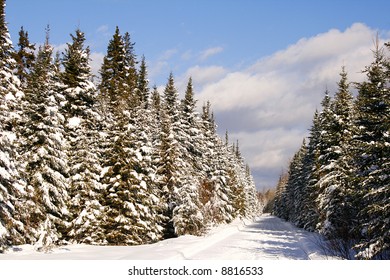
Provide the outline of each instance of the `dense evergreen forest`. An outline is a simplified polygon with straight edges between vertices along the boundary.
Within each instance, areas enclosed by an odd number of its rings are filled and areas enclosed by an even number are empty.
[[[373,54],[373,62],[363,71],[366,75],[365,81],[358,83],[348,83],[346,69],[342,68],[337,92],[331,98],[326,90],[321,112],[315,111],[309,137],[305,140],[290,162],[288,172],[281,175],[276,191],[273,213],[307,230],[319,232],[326,236],[332,251],[345,258],[372,259],[390,259],[390,95],[390,44],[381,47],[377,40]],[[358,91],[355,97],[351,92],[351,85]]]
[[[118,26],[108,45],[107,52],[100,70],[100,77],[93,79],[90,66],[89,48],[85,46],[85,36],[81,30],[76,30],[63,53],[54,55],[47,27],[45,44],[37,46],[29,41],[28,32],[21,28],[16,48],[11,42],[5,18],[5,0],[0,0],[0,251],[17,244],[32,244],[43,251],[55,245],[74,243],[129,245],[144,244],[184,234],[202,235],[210,224],[228,223],[237,217],[253,217],[259,213],[260,207],[255,186],[249,168],[244,162],[237,144],[229,145],[228,134],[223,141],[217,136],[216,127],[210,103],[204,104],[202,112],[198,113],[191,79],[189,79],[184,98],[180,101],[173,75],[170,74],[163,94],[148,84],[146,58],[137,59],[129,33],[121,34]]]

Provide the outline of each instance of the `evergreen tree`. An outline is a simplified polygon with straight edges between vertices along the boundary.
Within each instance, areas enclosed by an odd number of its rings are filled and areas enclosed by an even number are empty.
[[[0,86],[2,91],[1,94],[3,104],[7,103],[8,109],[11,110],[15,110],[18,105],[18,101],[22,96],[23,94],[20,89],[20,81],[16,75],[13,74],[17,66],[17,64],[14,58],[15,54],[5,18],[5,0],[1,0],[0,3],[0,70],[1,68],[0,77]],[[2,122],[4,126],[11,130],[15,124],[15,119],[9,119],[8,121]]]
[[[139,71],[138,75],[136,91],[135,98],[135,103],[137,103],[141,104],[141,108],[148,109],[148,108],[150,104],[150,90],[148,86],[149,82],[147,78],[147,68],[145,58],[143,55],[141,62]]]
[[[289,177],[288,184],[286,188],[288,192],[288,201],[290,208],[288,219],[295,224],[300,227],[302,227],[304,223],[302,220],[303,215],[303,204],[305,192],[304,193],[305,185],[304,160],[307,154],[307,147],[305,139],[298,151],[294,156],[291,162],[289,172]]]
[[[328,174],[328,170],[332,165],[332,154],[328,153],[332,146],[332,141],[333,133],[331,129],[331,125],[333,121],[333,113],[331,109],[331,99],[328,90],[326,90],[325,95],[321,103],[322,107],[322,110],[319,115],[318,119],[319,123],[318,123],[320,132],[317,144],[317,156],[318,154],[317,162],[319,170],[318,171],[320,176],[317,182],[317,186],[318,194],[317,200],[319,215],[319,223],[317,224],[317,228],[319,231],[326,232],[326,227],[330,224],[326,222],[328,213],[326,209],[328,201],[328,186],[324,176]]]
[[[202,155],[201,144],[202,146],[202,139],[201,122],[198,114],[196,111],[196,101],[194,98],[194,94],[192,82],[192,78],[189,78],[184,98],[181,103],[180,118],[180,123],[181,133],[179,136],[182,147],[183,145],[182,153],[181,157],[185,158],[186,163],[188,164],[187,169],[188,169],[187,173],[191,174],[195,177],[200,173],[202,168],[198,160]]]
[[[171,72],[168,79],[166,86],[164,90],[163,99],[164,97],[164,109],[166,112],[167,116],[170,120],[173,129],[175,133],[176,133],[179,128],[179,109],[178,92],[175,86],[174,77],[173,78],[173,73]]]
[[[205,171],[203,182],[203,184],[208,193],[208,199],[204,206],[204,210],[207,220],[214,223],[229,223],[233,218],[234,212],[232,197],[232,190],[229,184],[228,171],[229,162],[226,147],[216,133],[216,126],[213,115],[210,109],[210,102],[203,106],[202,123],[202,127],[204,138],[203,147],[203,167]],[[240,174],[239,167],[238,165],[232,168],[236,168],[237,174]],[[237,156],[237,154],[232,156]],[[238,160],[239,158],[234,159]]]
[[[317,227],[319,220],[319,214],[318,203],[317,199],[319,194],[319,186],[318,184],[320,175],[319,152],[318,146],[321,135],[321,129],[320,125],[319,114],[316,109],[313,119],[313,123],[310,129],[309,142],[307,148],[307,153],[304,159],[304,167],[305,189],[305,194],[303,203],[305,210],[303,217],[304,221],[304,228],[311,231],[315,231]]]
[[[176,235],[183,235],[187,234],[196,235],[201,235],[204,230],[205,222],[201,208],[201,203],[199,199],[199,193],[198,191],[199,181],[189,174],[184,176],[183,181],[183,185],[178,191],[178,206],[175,207],[173,211],[173,223]]]
[[[288,174],[287,172],[283,172],[279,177],[275,192],[275,197],[274,206],[272,210],[272,214],[277,216],[280,217],[284,216],[284,212],[286,211],[286,205],[284,202],[284,200],[286,192],[286,187],[288,180]]]
[[[69,204],[69,208],[71,212],[68,237],[73,241],[85,243],[99,243],[104,242],[104,238],[100,223],[103,211],[101,192],[103,187],[100,181],[100,176],[101,170],[98,145],[99,139],[98,132],[100,117],[96,111],[96,89],[91,80],[92,75],[89,63],[89,48],[84,46],[85,40],[84,33],[77,29],[75,35],[71,35],[72,43],[68,43],[67,49],[65,51],[62,62],[65,71],[60,75],[64,84],[64,93],[66,101],[63,107],[65,118],[65,126],[68,145],[67,155],[69,159],[69,193],[70,197]]]
[[[36,62],[29,78],[25,101],[25,114],[28,119],[24,125],[23,138],[24,136],[23,157],[26,167],[26,176],[27,182],[33,190],[33,199],[38,206],[30,213],[34,234],[36,235],[38,247],[46,247],[58,242],[65,230],[65,222],[69,212],[65,203],[69,200],[67,189],[67,178],[68,172],[67,159],[64,147],[66,146],[63,127],[64,116],[60,113],[60,105],[58,100],[64,98],[59,96],[58,72],[55,68],[52,57],[52,48],[48,43],[48,30],[45,44],[39,48]]]
[[[129,104],[130,94],[127,82],[127,74],[126,51],[123,40],[118,27],[117,26],[115,32],[107,47],[107,52],[100,70],[101,81],[99,85],[99,90],[102,95],[112,107],[108,109],[110,113],[113,108],[116,111],[120,111],[124,109],[123,106]]]
[[[142,222],[147,226],[147,238],[144,239],[144,242],[153,242],[161,239],[163,232],[163,226],[165,219],[163,214],[164,206],[161,197],[161,193],[159,185],[156,181],[157,168],[155,164],[155,155],[158,150],[158,144],[154,146],[156,139],[155,137],[161,133],[158,129],[159,124],[154,111],[150,104],[147,70],[145,60],[143,57],[140,67],[137,83],[137,87],[135,93],[138,94],[138,105],[132,109],[131,113],[130,124],[128,130],[132,132],[134,136],[133,142],[135,163],[133,166],[133,171],[137,179],[136,183],[140,189],[144,189],[146,196],[138,201],[142,204],[145,214],[142,218]],[[136,106],[137,102],[132,105]]]
[[[159,224],[161,218],[159,214],[160,204],[153,178],[155,172],[152,165],[151,147],[152,145],[151,134],[146,127],[150,117],[147,108],[147,104],[140,104],[144,102],[149,103],[146,97],[140,98],[148,95],[146,64],[141,65],[143,69],[142,75],[137,77],[135,67],[136,62],[132,44],[128,32],[122,39],[117,28],[113,38],[110,42],[105,60],[101,69],[102,79],[100,89],[105,97],[108,120],[106,135],[104,171],[102,181],[105,185],[106,191],[106,219],[103,224],[107,237],[107,241],[112,244],[140,244],[155,241],[160,238],[162,230]],[[114,72],[116,76],[109,76]]]
[[[200,167],[197,160],[202,155],[199,147],[200,143],[200,125],[199,118],[195,110],[196,102],[194,99],[194,95],[191,77],[188,82],[184,98],[181,103],[180,118],[180,129],[177,136],[179,144],[179,158],[183,159],[183,171],[182,186],[178,192],[179,202],[173,213],[173,218],[175,229],[177,234],[193,234],[200,235],[204,224],[199,197],[199,184],[200,186],[198,171]]]
[[[154,86],[153,89],[151,99],[151,104],[154,112],[156,112],[156,117],[160,118],[158,116],[161,110],[161,97],[159,92],[158,91],[156,86]]]
[[[177,155],[177,142],[174,138],[172,129],[171,120],[165,112],[164,109],[161,116],[161,128],[159,152],[160,152],[157,168],[157,179],[160,186],[161,197],[164,204],[166,205],[162,208],[163,214],[166,217],[164,227],[164,237],[168,238],[176,236],[173,220],[173,213],[178,201],[177,197],[178,183],[180,176],[179,170],[176,165]]]
[[[22,116],[21,107],[21,98],[23,98],[23,94],[20,90],[20,81],[14,73],[16,62],[13,58],[13,48],[5,18],[5,1],[1,0],[0,3],[0,252],[10,245],[25,243],[28,236],[27,220],[29,215],[28,211],[31,204],[28,200],[28,190],[23,179],[22,166],[17,155],[18,143],[20,139],[18,134],[20,121]]]
[[[366,72],[368,80],[358,84],[358,94],[355,106],[356,108],[356,123],[357,131],[353,141],[355,164],[357,171],[357,178],[355,184],[355,191],[359,199],[360,211],[359,216],[360,222],[364,225],[361,232],[362,240],[356,247],[359,251],[356,257],[363,258],[388,258],[390,250],[390,234],[389,230],[390,212],[389,200],[390,194],[389,187],[390,181],[389,176],[390,172],[389,168],[390,138],[390,112],[389,63],[384,54],[384,50],[377,44],[374,54],[374,61],[367,67]]]
[[[321,191],[320,196],[324,196],[319,207],[323,214],[324,220],[319,221],[323,223],[321,231],[330,238],[336,237],[346,239],[350,238],[351,220],[353,216],[351,212],[351,201],[348,196],[351,189],[351,181],[352,175],[349,166],[350,159],[348,146],[352,136],[352,96],[348,89],[347,74],[343,67],[340,77],[339,88],[335,96],[334,101],[330,104],[330,108],[325,108],[324,113],[329,111],[328,115],[324,115],[323,122],[323,131],[327,132],[321,134],[324,143],[326,142],[327,148],[322,150],[319,160],[322,164],[320,168],[321,178],[319,182],[321,187]]]
[[[174,74],[170,73],[163,95],[163,99],[161,111],[161,115],[160,148],[159,146],[160,156],[157,165],[157,173],[160,179],[158,179],[162,196],[162,201],[166,204],[164,216],[166,216],[165,233],[165,237],[169,237],[176,236],[176,232],[173,217],[174,219],[174,209],[180,204],[179,197],[179,191],[183,185],[183,181],[182,181],[185,169],[185,159],[181,157],[184,153],[181,141],[182,131],[180,123],[180,110],[177,90],[175,86],[173,75]]]
[[[111,158],[113,164],[108,170],[108,178],[112,178],[106,183],[107,189],[106,199],[107,215],[104,225],[106,232],[108,242],[112,244],[123,245],[134,245],[154,241],[160,237],[155,232],[159,230],[154,223],[156,217],[152,216],[155,209],[151,209],[151,204],[158,204],[157,196],[150,194],[151,186],[147,176],[149,174],[145,167],[147,165],[146,158],[147,148],[142,146],[137,148],[137,138],[133,129],[129,126],[128,133],[118,138],[113,147],[115,152]]]
[[[255,184],[250,168],[248,164],[246,164],[245,167],[245,171],[242,171],[245,176],[245,183],[246,187],[245,191],[246,195],[246,205],[247,213],[246,217],[249,218],[254,218],[258,216],[261,212],[263,207],[260,204],[258,198]],[[230,199],[231,201],[234,194],[234,193],[233,192]]]
[[[125,54],[124,59],[125,88],[121,90],[127,91],[130,97],[130,107],[134,108],[138,106],[140,101],[138,96],[136,95],[135,91],[137,87],[143,92],[146,96],[148,92],[147,84],[143,84],[147,87],[143,88],[138,82],[139,82],[136,66],[137,62],[135,53],[134,48],[135,43],[131,43],[130,33],[126,32],[123,37],[123,42],[124,50]],[[147,73],[143,72],[140,79],[145,81]],[[141,71],[146,71],[146,65],[144,60],[144,65],[141,65]]]
[[[19,47],[18,51],[13,54],[14,58],[17,64],[16,74],[21,82],[22,88],[25,88],[27,85],[27,79],[30,72],[33,66],[35,59],[35,44],[30,43],[28,35],[28,32],[24,30],[22,26],[19,32],[19,38],[18,47]]]

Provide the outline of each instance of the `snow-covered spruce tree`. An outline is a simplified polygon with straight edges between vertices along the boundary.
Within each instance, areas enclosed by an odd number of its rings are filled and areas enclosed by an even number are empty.
[[[160,135],[161,127],[161,123],[162,103],[160,94],[156,86],[154,86],[150,97],[149,105],[147,105],[150,110],[150,117],[152,121],[149,123],[151,134],[151,139],[153,148],[152,153],[152,157],[153,165],[155,166],[159,165],[157,163],[159,159],[159,149],[158,149],[160,142],[161,138]]]
[[[31,44],[28,36],[28,32],[24,30],[22,25],[20,32],[19,33],[18,49],[13,56],[17,64],[16,73],[18,77],[21,82],[21,87],[24,88],[27,86],[27,79],[30,72],[33,66],[35,59],[35,44]]]
[[[104,58],[103,63],[100,70],[101,81],[99,85],[99,89],[104,98],[105,97],[108,98],[110,103],[116,103],[124,97],[128,100],[130,99],[131,92],[134,88],[130,88],[130,85],[128,83],[128,68],[129,62],[126,61],[127,57],[125,43],[121,34],[117,26],[115,32],[109,43],[107,49],[107,53]]]
[[[319,188],[318,183],[320,175],[320,168],[318,160],[319,156],[318,143],[321,134],[319,118],[319,114],[317,110],[316,110],[313,117],[313,121],[310,131],[309,138],[308,136],[309,141],[307,145],[307,152],[305,158],[302,160],[304,161],[303,170],[305,194],[302,201],[304,212],[302,214],[303,228],[310,231],[315,231],[317,227],[319,221],[318,204],[317,198],[319,193]]]
[[[203,106],[202,121],[202,128],[204,137],[204,141],[203,145],[204,149],[203,158],[203,166],[206,172],[202,181],[202,193],[206,194],[207,200],[203,199],[205,203],[204,208],[205,217],[209,222],[216,223],[227,223],[232,221],[234,213],[232,197],[230,186],[228,184],[228,160],[226,150],[226,146],[216,134],[216,126],[213,115],[210,109],[211,106],[209,102]]]
[[[247,213],[246,217],[249,218],[254,218],[261,214],[263,207],[259,201],[253,176],[252,176],[250,168],[248,164],[245,164],[245,172],[243,171],[245,175],[245,181],[246,189],[245,187],[246,199],[246,205]],[[232,197],[234,197],[234,193],[232,193]]]
[[[378,259],[383,258],[388,259],[390,255],[390,175],[390,163],[389,159],[390,149],[390,90],[389,86],[390,78],[389,58],[385,56],[384,50],[379,47],[378,41],[374,53],[374,61],[366,68],[367,80],[358,85],[358,96],[355,104],[356,116],[356,123],[357,131],[353,138],[354,157],[357,177],[355,183],[354,196],[358,196],[358,202],[360,207],[359,220],[362,226],[361,231],[361,240],[355,248],[358,252],[357,257],[364,259]]]
[[[352,184],[352,173],[349,166],[351,161],[349,152],[353,126],[352,119],[352,95],[349,90],[347,79],[347,74],[344,68],[340,74],[341,78],[338,84],[339,87],[334,99],[330,105],[330,114],[327,118],[328,123],[324,124],[326,133],[323,133],[324,140],[328,143],[327,148],[323,150],[319,160],[322,164],[320,168],[321,178],[319,182],[321,199],[319,204],[322,215],[320,220],[322,233],[329,238],[342,239],[348,243],[351,236],[351,227],[356,216],[356,213],[352,213],[352,203],[350,195]]]
[[[161,97],[156,86],[154,86],[151,94],[149,107],[150,109],[150,117],[152,121],[149,124],[151,133],[151,137],[152,147],[153,147],[151,156],[152,158],[152,164],[156,169],[159,164],[160,160],[161,128],[162,128],[161,121],[161,113],[162,115],[161,106]],[[156,182],[159,179],[155,178]]]
[[[59,242],[65,230],[65,222],[68,215],[67,202],[69,198],[67,191],[67,177],[68,173],[67,158],[65,150],[66,146],[63,127],[64,117],[61,113],[59,101],[65,100],[59,93],[62,86],[59,81],[59,74],[58,70],[53,62],[52,53],[53,48],[49,45],[48,34],[47,30],[46,43],[39,48],[36,61],[29,77],[24,100],[24,112],[26,119],[22,135],[24,139],[22,157],[24,159],[27,183],[33,190],[33,201],[38,205],[30,212],[30,220],[36,239],[36,246],[40,248],[49,246]]]
[[[152,145],[151,154],[151,162],[153,170],[155,170],[153,178],[153,185],[155,189],[152,193],[156,195],[159,199],[158,205],[156,205],[158,212],[158,223],[162,228],[163,236],[167,236],[167,229],[168,223],[173,230],[173,224],[169,223],[167,198],[168,196],[168,189],[166,186],[166,177],[164,174],[167,169],[164,161],[162,158],[167,155],[171,139],[167,138],[170,133],[170,123],[167,123],[167,117],[164,112],[162,99],[158,91],[156,86],[154,86],[151,95],[150,105],[148,105],[150,112],[149,116],[150,118],[149,124],[150,134],[151,132],[150,139]],[[170,159],[167,163],[170,163]]]
[[[104,226],[107,237],[107,241],[111,244],[133,245],[156,241],[159,237],[160,232],[159,227],[155,222],[157,217],[153,216],[154,212],[154,204],[158,205],[158,197],[150,193],[152,186],[150,178],[149,161],[149,150],[148,143],[142,142],[143,146],[139,144],[140,139],[136,133],[139,130],[129,124],[127,133],[117,137],[113,147],[113,151],[110,159],[112,162],[108,170],[106,178],[110,178],[106,184],[107,188],[106,195],[107,216],[104,222]]]
[[[144,126],[146,121],[137,110],[141,110],[140,95],[147,94],[147,85],[137,90],[137,76],[130,79],[131,73],[136,73],[133,51],[128,35],[123,38],[119,33],[118,27],[111,41],[110,41],[105,59],[101,68],[102,82],[99,87],[103,97],[107,123],[105,127],[106,142],[104,146],[104,164],[102,182],[104,183],[106,192],[104,206],[106,206],[105,218],[103,225],[108,243],[113,244],[132,245],[145,243],[154,241],[158,239],[161,231],[155,223],[158,215],[154,215],[157,196],[151,194],[153,187],[152,182],[151,157],[149,156],[151,144],[148,134]]]
[[[331,98],[328,91],[327,89],[321,103],[322,109],[318,117],[320,132],[317,144],[317,153],[318,155],[317,162],[319,169],[319,179],[317,183],[318,196],[317,197],[317,202],[319,214],[319,222],[317,225],[317,230],[325,234],[324,229],[330,224],[326,223],[327,220],[327,213],[326,209],[328,201],[327,196],[328,196],[327,187],[327,181],[324,180],[325,176],[328,172],[328,170],[332,163],[332,156],[328,152],[332,146],[332,141],[333,137],[332,133],[331,125],[333,121],[333,113],[331,107]]]
[[[101,80],[98,86],[99,95],[98,96],[98,108],[101,116],[100,139],[99,147],[102,152],[100,165],[103,167],[101,182],[107,182],[111,179],[107,177],[107,172],[111,165],[110,159],[112,147],[118,134],[123,133],[124,127],[121,127],[122,131],[117,131],[118,127],[117,124],[122,116],[122,112],[128,109],[129,94],[125,91],[122,90],[126,81],[125,80],[126,76],[124,68],[125,62],[125,51],[122,37],[119,32],[119,28],[116,26],[116,30],[107,47],[107,53],[104,58],[99,72]],[[125,125],[126,121],[122,121],[122,126]]]
[[[215,127],[210,127],[210,120],[211,116],[210,109],[211,104],[208,102],[202,106],[201,125],[201,131],[202,139],[200,147],[201,147],[202,155],[199,159],[200,164],[200,168],[201,184],[199,188],[199,192],[200,200],[203,206],[204,216],[207,222],[212,221],[212,212],[207,209],[209,207],[211,198],[213,194],[214,185],[211,181],[211,168],[212,164],[211,161],[214,156],[214,145],[213,138]]]
[[[122,102],[120,100],[126,99],[129,107],[134,101],[134,95],[137,82],[136,57],[134,53],[134,43],[131,42],[129,33],[125,33],[124,37],[120,33],[118,25],[114,34],[107,47],[107,52],[100,70],[101,81],[98,87],[103,98],[108,98],[108,102],[112,104],[118,102]]]
[[[135,184],[147,194],[142,200],[138,200],[138,204],[142,204],[144,213],[141,217],[143,223],[148,226],[148,231],[144,238],[144,243],[148,243],[157,241],[162,238],[163,232],[163,226],[165,219],[162,213],[164,207],[161,198],[161,194],[159,186],[156,180],[157,167],[154,163],[154,156],[159,147],[154,145],[155,135],[159,135],[158,124],[151,106],[150,91],[148,84],[147,69],[144,56],[141,62],[135,91],[132,105],[130,125],[128,129],[134,135],[133,148],[133,157],[135,161],[133,168],[136,176]]]
[[[194,99],[194,95],[192,83],[192,79],[190,78],[187,85],[185,96],[181,103],[180,118],[180,130],[177,136],[180,146],[180,158],[184,159],[184,166],[182,182],[182,186],[178,191],[178,195],[179,201],[173,212],[173,221],[176,233],[180,235],[186,234],[201,235],[204,225],[204,221],[199,198],[199,193],[198,189],[200,185],[199,172],[200,167],[197,159],[201,156],[200,145],[200,119],[195,111],[196,103]]]
[[[177,142],[174,138],[172,129],[171,120],[166,113],[164,109],[161,114],[161,126],[159,148],[159,158],[157,162],[157,182],[158,182],[161,195],[161,199],[163,204],[162,210],[162,214],[165,218],[164,229],[164,238],[168,238],[176,236],[173,220],[173,211],[177,202],[177,188],[180,175],[178,168],[176,167],[177,151]]]
[[[228,163],[225,168],[227,170],[233,166],[233,181],[228,172],[227,180],[228,182],[225,192],[229,199],[230,203],[233,208],[233,218],[237,216],[249,218],[253,218],[260,214],[262,210],[262,207],[258,197],[255,184],[248,164],[246,164],[240,150],[238,140],[232,151],[228,146],[226,150],[222,149],[226,155]],[[235,203],[238,201],[238,205]]]
[[[225,151],[228,160],[227,171],[227,183],[229,190],[229,199],[231,199],[233,210],[233,218],[236,217],[244,218],[245,217],[250,217],[254,214],[252,207],[256,207],[258,203],[250,204],[254,202],[253,201],[252,185],[253,181],[250,175],[250,171],[244,167],[244,162],[239,149],[238,141],[230,150],[229,145]]]
[[[135,91],[136,81],[137,77],[133,77],[136,72],[135,65],[135,58],[132,42],[131,44],[129,35],[124,38],[121,34],[117,26],[115,32],[107,47],[107,52],[100,70],[101,81],[98,86],[99,93],[99,110],[102,118],[101,125],[101,147],[104,152],[102,157],[103,159],[102,165],[105,166],[104,160],[109,156],[110,146],[114,142],[113,139],[118,135],[123,132],[124,127],[119,127],[115,124],[120,123],[125,126],[130,115],[124,116],[123,112],[131,108]],[[127,120],[120,121],[121,118],[127,118]],[[122,129],[122,131],[116,131],[116,129]]]
[[[138,105],[137,111],[139,109],[149,110],[150,109],[151,101],[150,96],[149,81],[147,76],[148,74],[146,63],[145,56],[142,56],[142,57],[137,77],[137,83],[134,96],[135,96],[134,100],[135,105]]]
[[[246,204],[246,200],[245,187],[242,182],[236,168],[238,166],[234,165],[230,167],[233,169],[228,169],[228,176],[229,180],[228,183],[231,189],[232,195],[233,193],[232,201],[233,213],[233,217],[246,217],[247,211]]]
[[[99,136],[98,132],[100,117],[97,112],[96,104],[97,100],[96,93],[96,88],[91,81],[92,76],[89,61],[89,48],[84,46],[85,41],[85,37],[83,32],[78,29],[71,35],[72,43],[68,43],[62,61],[64,70],[61,74],[61,78],[64,85],[63,92],[65,97],[65,101],[61,110],[65,117],[65,129],[68,146],[67,151],[69,170],[69,192],[70,198],[68,205],[70,212],[68,234],[67,239],[73,242],[89,243],[96,244],[104,243],[104,234],[100,223],[103,218],[102,193],[102,185],[100,181],[101,168],[100,163],[100,152],[98,148]]]
[[[129,192],[122,181],[123,166],[127,165],[123,145],[128,144],[123,141],[128,119],[124,114],[128,109],[128,104],[129,94],[125,91],[120,90],[124,87],[125,81],[124,67],[125,53],[122,37],[119,32],[119,28],[117,26],[115,33],[109,43],[107,48],[107,52],[100,70],[101,81],[99,85],[100,108],[102,116],[102,124],[101,141],[100,146],[102,150],[101,164],[102,168],[101,178],[101,182],[104,186],[104,190],[103,194],[104,200],[102,203],[105,208],[104,217],[101,221],[101,225],[108,243],[122,245],[134,244],[131,237],[126,237],[130,230],[125,231],[123,227],[126,223],[130,226],[132,222],[127,219],[131,214],[125,208],[124,202],[129,195]]]
[[[204,219],[198,192],[199,184],[198,178],[194,177],[190,174],[186,174],[188,175],[183,175],[182,181],[183,185],[178,191],[178,205],[174,208],[173,213],[173,222],[176,234],[179,235],[191,234],[192,235],[202,235],[205,225]]]
[[[171,72],[168,78],[168,80],[163,93],[163,109],[164,109],[167,116],[170,120],[170,122],[175,133],[180,129],[180,110],[178,96],[179,95],[175,85],[174,77],[172,72]]]
[[[165,233],[164,232],[165,237],[171,237],[176,235],[173,219],[174,215],[174,209],[179,203],[179,196],[178,192],[182,186],[182,180],[185,168],[185,163],[184,158],[180,158],[180,155],[183,154],[183,147],[179,141],[179,138],[182,133],[180,125],[180,112],[178,94],[174,81],[173,75],[171,72],[163,94],[161,118],[160,155],[160,159],[157,166],[158,181],[160,185],[162,199],[166,206],[166,209],[164,215],[166,216]]]
[[[30,204],[26,202],[26,194],[25,184],[20,173],[21,166],[18,161],[17,156],[17,142],[19,142],[17,131],[21,116],[20,108],[21,100],[23,94],[20,90],[20,82],[13,72],[16,66],[16,61],[12,58],[13,52],[13,48],[5,18],[5,1],[1,0],[0,3],[0,253],[9,245],[20,244],[25,242],[26,232],[26,221],[28,214],[27,209]]]
[[[196,102],[197,102],[194,98],[194,93],[192,81],[192,78],[189,78],[187,85],[185,94],[184,98],[181,102],[180,117],[180,126],[182,131],[182,135],[180,135],[180,141],[184,147],[185,153],[184,155],[192,170],[198,174],[201,171],[202,167],[199,162],[198,158],[202,157],[202,152],[201,148],[202,142],[201,120],[199,116],[198,112],[196,112]]]
[[[135,43],[131,42],[130,34],[127,31],[123,36],[122,41],[123,39],[124,53],[125,51],[124,62],[124,67],[125,81],[123,85],[125,88],[122,90],[128,91],[128,94],[130,94],[130,107],[135,108],[139,106],[142,101],[137,94],[142,92],[143,94],[147,95],[147,88],[146,90],[147,85],[139,85],[140,81],[142,80],[146,80],[146,72],[141,74],[141,80],[138,79],[138,75],[136,67],[137,65],[137,61],[135,53],[134,48]],[[140,67],[141,72],[147,70],[142,68],[146,67],[145,62],[144,61],[144,65]],[[136,90],[137,86],[141,86],[139,91]],[[145,98],[143,101],[146,102]]]
[[[303,213],[303,203],[305,192],[305,185],[304,162],[307,152],[307,145],[304,139],[300,148],[293,158],[290,164],[289,173],[289,178],[288,183],[286,189],[288,193],[288,203],[289,207],[288,220],[292,222],[299,227],[303,227],[302,219]]]
[[[325,209],[327,212],[326,216],[328,228],[323,229],[332,237],[342,238],[346,243],[350,243],[353,237],[351,231],[356,222],[356,213],[353,208],[352,187],[351,152],[350,142],[354,131],[352,95],[348,88],[347,75],[344,68],[340,74],[341,78],[338,84],[338,90],[331,105],[331,109],[333,113],[332,123],[330,125],[332,140],[331,145],[327,152],[327,156],[330,160],[330,164],[326,168],[327,172],[323,179],[324,182],[327,186],[326,192],[328,202]]]
[[[285,207],[286,207],[284,201],[285,196],[286,192],[286,187],[288,180],[288,174],[287,172],[283,172],[279,177],[275,192],[275,196],[274,205],[272,210],[272,214],[276,216],[281,217],[284,215]]]

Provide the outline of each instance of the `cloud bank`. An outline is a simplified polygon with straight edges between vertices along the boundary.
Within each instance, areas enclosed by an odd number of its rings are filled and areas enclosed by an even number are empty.
[[[373,40],[378,32],[360,23],[356,23],[343,31],[333,29],[309,38],[304,38],[282,50],[255,62],[247,68],[240,71],[231,72],[221,67],[215,66],[202,67],[198,66],[188,69],[186,75],[192,74],[195,85],[198,89],[197,99],[202,103],[207,100],[211,101],[222,134],[226,128],[230,131],[230,139],[239,139],[242,152],[252,169],[258,188],[274,186],[282,169],[287,167],[289,160],[307,135],[315,109],[319,107],[326,88],[333,94],[337,88],[341,67],[345,66],[348,73],[349,81],[359,82],[365,78],[361,71],[372,62]],[[389,41],[388,36],[381,41]]]

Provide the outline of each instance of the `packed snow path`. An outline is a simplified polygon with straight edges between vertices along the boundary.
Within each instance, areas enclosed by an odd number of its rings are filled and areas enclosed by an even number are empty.
[[[242,260],[308,259],[327,259],[320,245],[320,237],[316,234],[297,228],[291,224],[273,216],[263,215],[253,222],[236,220],[228,225],[223,225],[213,229],[205,236],[200,237],[192,236],[183,236],[162,241],[154,244],[128,247],[122,246],[100,246],[78,245],[63,246],[46,253],[34,251],[33,247],[27,245],[16,247],[5,254],[0,254],[0,259],[60,259],[64,260],[87,259],[93,260],[100,259],[106,260],[119,259],[191,259],[206,260],[210,259],[221,260],[238,259]]]
[[[191,259],[289,259],[322,259],[326,258],[320,245],[320,237],[316,234],[305,231],[297,228],[291,224],[273,216],[265,215],[253,222],[243,226],[238,224],[235,232],[230,233],[226,231],[227,235],[215,242],[213,242],[198,252],[189,253],[187,256],[182,256]]]

